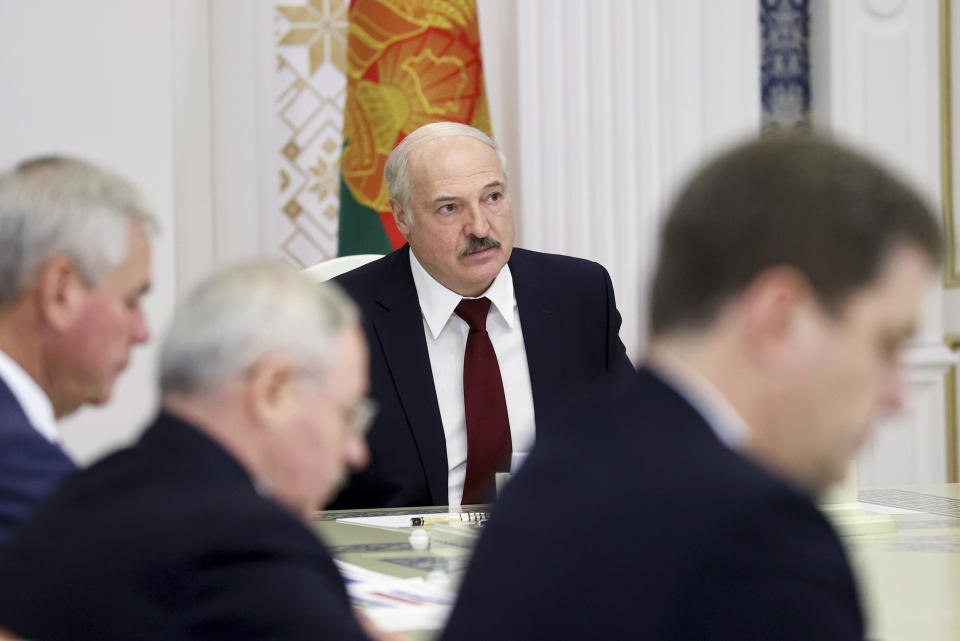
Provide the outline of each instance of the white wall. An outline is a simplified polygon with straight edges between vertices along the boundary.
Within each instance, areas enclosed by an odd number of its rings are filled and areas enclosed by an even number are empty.
[[[638,357],[644,336],[646,285],[655,258],[656,227],[674,189],[703,158],[734,140],[760,132],[758,4],[753,0],[730,0],[720,3],[710,0],[526,0],[478,0],[485,72],[495,134],[510,160],[519,246],[599,260],[610,271],[624,321],[621,334],[631,356]]]
[[[634,358],[642,345],[646,281],[654,259],[656,226],[672,190],[699,161],[725,143],[759,132],[759,33],[755,0],[730,0],[721,4],[707,0],[524,0],[478,0],[488,100],[495,134],[509,158],[517,217],[518,245],[599,260],[611,272],[624,322],[621,334]],[[175,53],[183,62],[177,76],[188,97],[209,88],[193,110],[180,111],[177,174],[193,188],[191,218],[182,222],[177,243],[180,292],[215,265],[257,253],[280,254],[262,240],[274,238],[280,214],[276,188],[277,165],[274,48],[272,1],[214,0],[202,4],[180,0],[174,4],[192,19],[199,12],[181,8],[183,4],[208,6],[201,18],[178,21],[174,34],[185,34]]]
[[[647,283],[655,256],[656,228],[674,190],[699,162],[725,144],[760,130],[758,5],[756,0],[478,0],[487,93],[495,134],[509,158],[520,246],[590,258],[603,263],[611,272],[624,322],[621,334],[633,358],[639,356],[644,341]],[[813,3],[814,123],[866,147],[912,179],[934,204],[939,202],[939,148],[937,4],[931,0],[854,0]],[[952,357],[942,346],[944,294],[940,289],[930,298],[926,324],[907,357],[913,397],[904,415],[881,425],[860,462],[860,481],[870,484],[945,480],[945,389],[943,377]],[[273,38],[256,23],[270,17],[261,13],[245,9],[231,13],[227,30],[247,34],[251,49],[266,57]],[[250,194],[254,181],[248,160],[243,202],[265,202],[261,215],[270,217],[274,153],[261,143],[259,195]],[[260,103],[256,138],[272,141],[273,105]],[[253,144],[250,130],[223,125],[221,135],[241,146]],[[267,87],[267,77],[251,74],[232,81],[239,87]],[[222,56],[222,70],[214,63],[214,96],[221,92],[215,79],[228,73],[236,56]],[[214,147],[214,166],[237,162]],[[247,239],[244,251],[273,252]],[[227,216],[214,202],[214,217]],[[271,73],[260,61],[260,74]]]
[[[488,96],[495,132],[511,161],[520,245],[596,259],[611,271],[624,321],[622,336],[635,358],[642,344],[646,282],[654,257],[655,229],[673,191],[694,165],[724,142],[759,130],[758,6],[755,0],[478,0]],[[163,330],[177,295],[219,264],[273,250],[263,244],[277,214],[274,82],[273,0],[83,0],[0,0],[0,164],[7,165],[26,155],[46,151],[76,152],[125,173],[140,185],[160,213],[164,229],[155,243],[155,289],[145,303],[155,330]],[[936,3],[926,0],[814,3],[814,121],[869,146],[913,178],[935,203],[939,199]],[[940,348],[942,295],[931,298],[930,319],[910,357],[916,400],[906,417],[882,427],[860,467],[862,481],[940,480],[943,467],[943,372],[949,359]],[[132,437],[155,406],[152,346],[140,349],[108,409],[84,411],[63,426],[68,447],[83,461]]]
[[[147,3],[124,0],[0,0],[0,141],[0,165],[7,166],[26,155],[54,151],[78,154],[116,169],[140,186],[161,217],[162,231],[154,243],[154,289],[144,302],[155,336],[160,336],[169,320],[177,297],[216,267],[261,253],[262,214],[274,205],[269,187],[276,183],[266,143],[270,94],[272,6],[267,0],[153,0]],[[84,409],[62,423],[65,446],[83,463],[131,440],[143,427],[156,408],[154,342],[136,351],[130,368],[120,379],[112,401],[104,408]]]
[[[940,147],[938,3],[931,0],[863,0],[856,2],[811,2],[814,40],[811,50],[814,130],[828,129],[839,137],[865,148],[912,182],[939,212],[941,199]],[[857,462],[861,485],[946,482],[946,389],[944,376],[954,359],[943,343],[944,291],[937,285],[929,300],[925,323],[905,357],[910,394],[904,413],[881,422]]]
[[[655,228],[671,191],[691,167],[723,141],[759,130],[758,10],[754,1],[634,0],[478,0],[488,93],[495,132],[511,160],[520,245],[591,258],[604,263],[611,272],[624,321],[622,336],[635,358],[642,342],[644,285],[653,261]],[[261,245],[277,212],[273,88],[273,2],[266,0],[86,0],[82,2],[0,0],[0,73],[6,93],[0,103],[0,153],[5,163],[46,148],[81,153],[130,175],[144,190],[163,216],[164,230],[157,242],[156,288],[145,303],[156,330],[163,328],[177,296],[212,269],[232,260],[275,250]],[[154,346],[141,349],[107,409],[83,411],[64,425],[67,446],[83,460],[131,438],[155,406],[152,371]]]
[[[87,0],[80,2],[49,0],[0,0],[0,165],[6,167],[27,155],[52,152],[77,154],[110,167],[134,180],[158,211],[163,229],[154,243],[154,287],[144,304],[155,333],[164,326],[172,307],[175,271],[173,207],[174,203],[171,2],[130,2],[126,0]],[[83,460],[134,435],[151,412],[155,402],[153,375],[154,344],[136,351],[130,367],[116,388],[114,401],[106,409],[86,410],[65,422],[63,431],[67,447]]]
[[[165,52],[174,59],[174,72],[168,98],[174,101],[174,166],[177,229],[176,233],[177,295],[182,296],[200,279],[217,267],[270,252],[262,243],[263,233],[277,214],[276,173],[271,125],[273,91],[272,2],[268,0],[173,0],[172,50]]]

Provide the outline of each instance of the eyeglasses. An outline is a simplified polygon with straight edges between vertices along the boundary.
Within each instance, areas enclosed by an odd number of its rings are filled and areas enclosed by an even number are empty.
[[[377,415],[379,407],[376,401],[368,397],[361,397],[352,405],[348,405],[330,394],[322,383],[323,378],[316,372],[302,367],[293,368],[297,376],[303,379],[320,384],[317,391],[331,399],[343,413],[352,431],[362,436],[368,432]]]
[[[352,431],[361,436],[365,435],[371,427],[378,413],[379,407],[374,399],[367,397],[361,397],[350,406],[331,394],[323,384],[323,377],[316,371],[303,367],[296,366],[292,368],[296,377],[318,385],[315,391],[328,397],[340,409]],[[251,376],[254,368],[252,366],[245,369],[243,374],[246,378]]]
[[[361,397],[349,410],[348,421],[352,430],[359,435],[364,435],[368,432],[376,417],[379,409],[376,401],[368,397]]]
[[[326,388],[320,387],[318,392],[327,396],[339,408],[352,431],[361,436],[365,435],[369,430],[373,423],[378,413],[378,404],[372,399],[368,397],[361,397],[351,405],[346,404],[327,392]]]
[[[294,367],[295,374],[300,378],[320,383],[317,391],[327,396],[338,406],[344,414],[351,429],[357,434],[363,436],[369,431],[377,415],[379,407],[376,401],[368,397],[361,397],[352,405],[347,405],[329,393],[322,383],[323,378],[317,372],[301,367]]]

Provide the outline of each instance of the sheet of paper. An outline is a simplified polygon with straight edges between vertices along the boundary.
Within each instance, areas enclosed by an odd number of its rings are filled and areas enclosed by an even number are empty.
[[[344,580],[348,585],[352,583],[366,583],[403,582],[408,580],[364,568],[355,564],[345,562],[338,560],[334,560]]]
[[[399,632],[417,630],[442,630],[450,614],[450,607],[432,606],[425,606],[416,608],[365,608],[364,613],[381,629],[393,632]]]
[[[864,508],[867,511],[871,512],[896,515],[897,514],[923,514],[924,512],[870,503],[860,502],[860,506]]]
[[[394,529],[411,527],[411,519],[417,517],[424,517],[433,523],[449,521],[474,520],[478,518],[486,518],[487,514],[479,512],[469,512],[458,513],[411,513],[363,517],[344,517],[336,519],[337,522],[351,524]]]
[[[442,629],[456,597],[446,581],[426,581],[421,578],[403,579],[366,569],[353,564],[336,561],[346,583],[347,591],[353,605],[360,608],[381,628],[391,631],[422,630],[437,630]]]
[[[355,517],[339,518],[335,520],[338,522],[359,525],[387,528],[407,528],[411,527],[411,518],[425,515],[418,513],[410,513],[408,514],[398,514],[382,516],[362,517]]]

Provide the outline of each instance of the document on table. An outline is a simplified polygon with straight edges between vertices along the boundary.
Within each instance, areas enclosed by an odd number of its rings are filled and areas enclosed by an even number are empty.
[[[871,512],[895,515],[896,514],[923,514],[922,511],[901,508],[864,502],[859,502],[859,505],[867,511]]]
[[[394,529],[401,528],[408,528],[412,526],[412,519],[419,518],[430,524],[453,522],[476,522],[486,520],[488,512],[458,512],[420,513],[395,514],[379,516],[355,517],[347,517],[337,518],[336,522],[359,525]]]
[[[360,517],[348,517],[335,519],[338,522],[359,525],[388,528],[407,528],[411,527],[411,518],[425,516],[420,513],[410,513],[406,514],[397,514],[380,516]]]
[[[358,607],[381,628],[391,631],[422,630],[440,630],[445,623],[456,596],[447,583],[427,581],[421,578],[403,579],[365,569],[354,564],[336,561],[347,587],[347,591],[354,606]]]

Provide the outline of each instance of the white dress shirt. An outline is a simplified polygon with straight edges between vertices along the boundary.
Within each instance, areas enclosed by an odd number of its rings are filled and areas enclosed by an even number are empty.
[[[460,506],[466,472],[467,448],[463,382],[463,363],[469,326],[453,312],[463,297],[445,287],[428,274],[411,251],[410,259],[413,278],[422,312],[424,330],[445,438],[448,464],[448,498],[451,509]],[[487,331],[495,351],[500,369],[511,432],[512,450],[515,456],[529,452],[535,437],[534,407],[528,366],[510,269],[505,265],[490,286],[480,297],[487,297],[492,302],[487,319]]]
[[[653,371],[668,383],[699,413],[721,442],[734,451],[743,451],[749,439],[749,426],[731,403],[714,386],[698,373],[677,359],[660,354],[648,364]]]
[[[59,434],[52,404],[44,391],[37,383],[16,361],[0,350],[0,377],[8,387],[23,410],[28,420],[34,429],[50,442],[55,444],[59,442]]]

